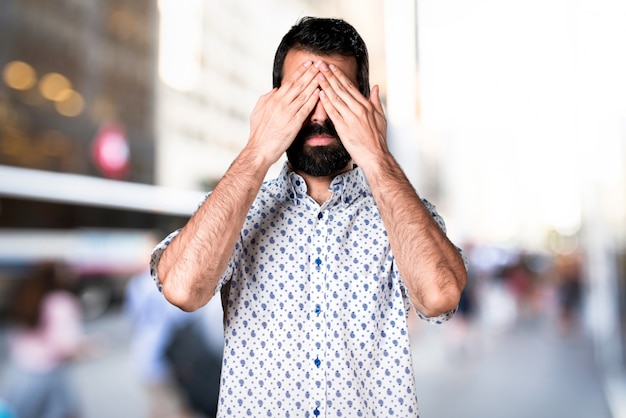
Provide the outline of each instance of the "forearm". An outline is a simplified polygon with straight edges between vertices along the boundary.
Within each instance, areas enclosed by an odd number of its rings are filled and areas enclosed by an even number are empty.
[[[455,308],[458,302],[466,281],[466,272],[463,260],[457,249],[450,241],[435,221],[393,157],[388,153],[378,163],[364,170],[383,219],[397,266],[402,276],[412,302],[421,313],[433,317]]]
[[[209,197],[200,207],[181,231],[172,241],[163,254],[158,265],[159,278],[165,297],[173,304],[186,311],[195,310],[207,303],[213,295],[219,280],[226,267],[240,233],[243,223],[270,165],[250,148],[246,148],[240,154],[217,185]]]

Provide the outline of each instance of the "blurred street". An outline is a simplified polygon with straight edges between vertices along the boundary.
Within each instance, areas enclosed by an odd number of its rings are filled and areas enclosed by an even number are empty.
[[[148,409],[146,395],[133,366],[129,348],[131,337],[131,330],[128,322],[121,312],[113,311],[87,324],[87,333],[103,339],[103,350],[96,360],[77,362],[73,375],[74,380],[84,407],[85,418],[126,417],[146,417]]]
[[[456,319],[443,326],[416,323],[413,335],[418,394],[422,418],[517,418],[528,417],[607,418],[611,416],[603,391],[600,373],[595,365],[591,341],[580,331],[564,336],[559,334],[551,322],[544,318],[517,325],[505,331],[485,332],[484,327],[472,326],[461,334]],[[112,417],[141,418],[146,416],[146,399],[131,366],[128,347],[130,336],[130,328],[119,311],[113,309],[102,317],[86,324],[89,334],[102,338],[106,343],[102,352],[96,359],[78,362],[73,369],[73,377],[85,410],[84,418],[108,418]]]
[[[520,418],[535,417],[558,418],[607,418],[612,416],[605,396],[600,373],[595,363],[591,341],[580,332],[566,336],[560,336],[555,327],[545,320],[518,326],[509,330],[493,334],[481,331],[476,327],[470,331],[465,340],[460,341],[449,327],[423,326],[415,338],[414,361],[417,372],[417,390],[422,418],[454,418],[458,417],[485,418]]]

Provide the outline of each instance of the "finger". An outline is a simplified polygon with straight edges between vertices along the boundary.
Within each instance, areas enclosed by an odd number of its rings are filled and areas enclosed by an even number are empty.
[[[379,85],[375,85],[371,88],[370,95],[370,99],[369,97],[370,102],[374,108],[377,112],[378,113],[384,116],[385,116],[385,108],[380,96],[380,87]]]
[[[336,87],[332,85],[326,76],[321,71],[317,76],[321,90],[320,98],[324,107],[324,108],[333,121],[336,122],[340,114],[350,111],[350,105],[345,101],[347,100],[354,104],[354,99],[350,97],[349,93],[343,92],[339,86]]]
[[[345,101],[354,100],[364,105],[369,101],[361,93],[352,81],[340,68],[333,64],[327,65],[323,63],[318,66],[320,72],[337,94],[340,97]]]
[[[337,128],[340,124],[345,123],[345,119],[342,114],[342,109],[348,109],[348,106],[334,93],[330,93],[333,89],[325,89],[323,87],[319,94],[320,101],[322,104],[326,113],[331,120]],[[329,96],[329,94],[333,94],[335,98],[331,99]]]
[[[352,90],[362,98],[356,99],[352,92],[347,91],[335,77],[328,79],[324,73],[320,71],[318,78],[322,92],[320,96],[324,109],[335,125],[342,124],[351,126],[359,121],[364,119],[369,111],[374,106],[356,90]]]
[[[320,99],[320,88],[315,88],[308,96],[304,95],[302,96],[306,99],[296,112],[296,115],[294,119],[302,123],[311,113]]]
[[[340,105],[339,101],[344,99],[349,100],[349,94],[346,89],[342,86],[340,82],[334,75],[327,64],[323,62],[319,62],[315,65],[319,68],[320,72],[316,77],[320,84],[320,86],[325,93],[327,98],[336,106]]]
[[[314,66],[310,60],[308,60],[294,70],[296,71],[283,80],[279,88],[280,96],[285,98],[290,101],[294,100],[302,92],[313,83],[314,84],[313,88],[317,88],[319,84],[315,76],[320,72],[318,68]]]
[[[312,112],[319,99],[319,83],[316,77],[313,77],[305,87],[303,90],[298,93],[298,89],[294,88],[290,91],[294,94],[290,94],[290,99],[288,98],[285,100],[292,100],[287,104],[288,114],[293,114],[299,122],[303,122],[306,117]],[[300,80],[304,81],[309,79],[309,77],[305,77]]]
[[[380,129],[386,133],[387,122],[383,105],[380,99],[380,89],[379,85],[375,85],[372,89],[370,95],[370,100],[376,112],[376,118],[379,124]]]
[[[380,89],[378,85],[374,85],[376,86],[373,86],[370,94],[370,101],[374,107],[379,113],[384,114],[384,109],[382,103],[381,104],[379,93],[380,95]]]
[[[300,103],[300,104],[308,100],[310,96],[316,92],[320,87],[319,81],[315,75],[319,72],[312,71],[312,77],[306,76],[301,78],[300,81],[304,83],[308,82],[301,91],[293,100],[296,104]]]

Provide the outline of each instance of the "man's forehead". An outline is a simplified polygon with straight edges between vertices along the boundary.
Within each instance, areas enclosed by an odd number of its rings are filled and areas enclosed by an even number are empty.
[[[313,62],[320,60],[328,64],[333,64],[339,68],[349,77],[352,82],[356,84],[357,68],[356,58],[353,56],[346,56],[338,54],[328,55],[318,55],[308,51],[297,49],[292,49],[287,54],[283,66],[283,77],[284,77],[294,72],[297,67],[306,61],[309,60]]]

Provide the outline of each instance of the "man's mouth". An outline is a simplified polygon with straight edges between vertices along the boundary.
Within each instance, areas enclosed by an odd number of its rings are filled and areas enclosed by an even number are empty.
[[[335,138],[329,135],[312,135],[306,139],[305,144],[309,146],[327,146],[332,144],[336,141]]]

